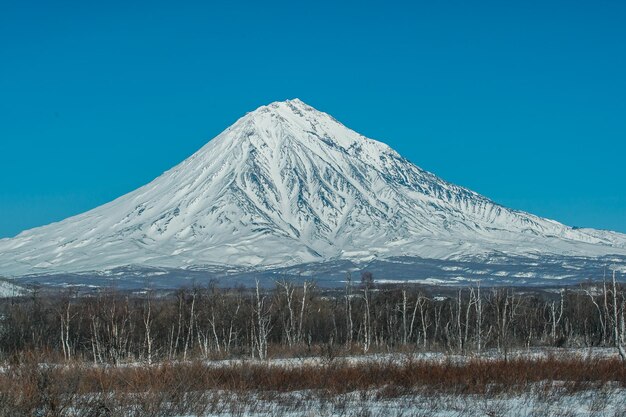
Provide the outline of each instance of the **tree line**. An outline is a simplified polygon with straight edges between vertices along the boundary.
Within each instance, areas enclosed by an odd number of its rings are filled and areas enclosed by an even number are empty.
[[[68,290],[51,294],[34,289],[28,295],[1,300],[0,305],[0,357],[5,360],[17,360],[27,353],[44,354],[60,359],[90,361],[97,364],[118,364],[130,361],[152,362],[171,360],[252,357],[265,359],[269,356],[290,355],[323,355],[331,357],[343,353],[435,350],[460,353],[480,353],[493,348],[506,357],[511,349],[547,346],[570,347],[613,346],[626,361],[625,334],[626,291],[616,280],[615,274],[602,282],[561,289],[550,294],[503,287],[482,288],[479,282],[449,291],[447,296],[437,296],[424,287],[413,285],[379,286],[369,272],[364,272],[358,281],[347,275],[343,289],[318,288],[313,280],[300,283],[283,280],[276,281],[272,288],[262,288],[258,282],[255,288],[222,288],[212,283],[203,287],[182,288],[172,293],[149,291],[134,293],[105,289],[89,294]]]

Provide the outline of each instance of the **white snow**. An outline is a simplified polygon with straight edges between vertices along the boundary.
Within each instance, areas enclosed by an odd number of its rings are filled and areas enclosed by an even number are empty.
[[[0,298],[8,298],[23,295],[26,293],[26,290],[22,287],[14,284],[5,280],[0,280]]]
[[[0,275],[15,276],[38,273],[100,271],[126,265],[136,265],[183,268],[199,265],[250,266],[261,267],[294,265],[306,262],[343,258],[362,260],[405,255],[439,259],[457,259],[493,253],[575,255],[585,256],[626,255],[626,235],[590,229],[576,229],[526,213],[505,208],[474,192],[448,183],[410,163],[385,144],[365,137],[349,129],[330,116],[296,99],[263,106],[241,118],[189,158],[146,185],[105,205],[66,220],[26,231],[13,238],[0,240]]]
[[[389,417],[419,416],[430,417],[465,417],[488,416],[525,417],[556,417],[619,416],[623,415],[626,390],[618,387],[608,387],[569,394],[557,390],[547,391],[542,384],[537,384],[532,390],[519,394],[506,393],[481,395],[434,393],[407,395],[396,398],[382,398],[377,390],[345,394],[334,397],[325,397],[310,391],[284,393],[260,394],[251,393],[245,396],[224,392],[214,392],[215,403],[213,407],[214,411],[207,411],[202,417],[227,417],[242,416],[251,417],[274,416],[294,417],[311,416],[343,417],[348,416]]]

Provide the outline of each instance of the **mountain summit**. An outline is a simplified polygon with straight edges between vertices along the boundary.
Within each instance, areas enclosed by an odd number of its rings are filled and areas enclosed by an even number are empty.
[[[449,183],[411,163],[385,144],[365,137],[346,127],[330,116],[296,99],[269,104],[245,115],[186,160],[146,185],[105,205],[60,222],[26,231],[13,238],[0,240],[0,275],[17,276],[42,273],[100,271],[128,265],[180,268],[211,266],[268,268],[337,259],[364,260],[403,256],[438,259],[478,259],[495,253],[522,256],[537,254],[595,257],[613,254],[626,256],[626,235],[590,229],[576,229],[526,213],[505,208],[472,191]]]

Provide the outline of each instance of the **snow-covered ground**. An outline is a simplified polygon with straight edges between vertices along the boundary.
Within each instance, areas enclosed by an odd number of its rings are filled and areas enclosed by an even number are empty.
[[[620,417],[626,415],[626,390],[608,387],[598,390],[581,392],[570,395],[554,391],[546,392],[538,385],[534,391],[518,395],[501,394],[497,395],[416,395],[392,399],[382,399],[376,392],[340,395],[332,398],[318,399],[314,394],[305,392],[285,394],[270,396],[250,397],[246,400],[223,393],[213,394],[218,397],[212,409],[202,414],[202,416],[239,417],[283,416],[288,417],[304,416],[363,417],[476,417],[480,416],[493,417],[577,417],[587,416],[608,417]],[[191,417],[191,415],[179,415],[179,417]]]
[[[24,288],[9,281],[5,280],[0,280],[0,298],[5,298],[18,296],[23,295],[26,291]]]
[[[361,364],[366,367],[368,363],[392,362],[400,364],[407,361],[424,361],[442,363],[450,362],[455,363],[462,363],[477,359],[491,361],[501,360],[505,357],[496,350],[489,350],[479,354],[470,354],[466,355],[442,352],[381,353],[375,354],[328,357],[315,356],[311,357],[287,358],[272,358],[263,361],[249,358],[241,359],[213,360],[205,362],[214,367],[228,366],[248,363],[263,364],[274,366],[293,367],[315,365],[326,365],[333,361],[338,362],[346,362],[352,364]],[[548,348],[542,347],[529,349],[513,350],[507,353],[507,358],[511,360],[518,359],[528,359],[535,360],[551,358],[564,359],[593,359],[620,358],[616,348],[605,348],[595,347],[591,349],[583,348]],[[136,363],[129,366],[143,366],[142,364]]]

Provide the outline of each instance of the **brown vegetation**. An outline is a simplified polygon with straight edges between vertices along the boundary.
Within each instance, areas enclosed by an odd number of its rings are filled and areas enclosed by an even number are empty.
[[[331,398],[351,392],[374,392],[378,399],[398,398],[415,394],[426,395],[452,394],[457,395],[477,394],[492,396],[504,393],[514,394],[532,390],[558,391],[563,394],[592,389],[600,389],[605,386],[626,387],[626,370],[617,359],[574,359],[558,358],[498,360],[471,359],[463,362],[398,359],[354,364],[344,360],[313,364],[278,365],[265,362],[241,362],[219,365],[204,361],[164,363],[151,366],[100,367],[71,362],[61,366],[42,364],[32,358],[24,362],[11,365],[0,374],[0,415],[25,416],[37,415],[56,416],[69,415],[69,410],[85,409],[85,415],[166,415],[170,413],[207,413],[219,405],[226,408],[229,402],[250,401],[254,398],[272,399],[283,393],[298,391],[317,398]]]

